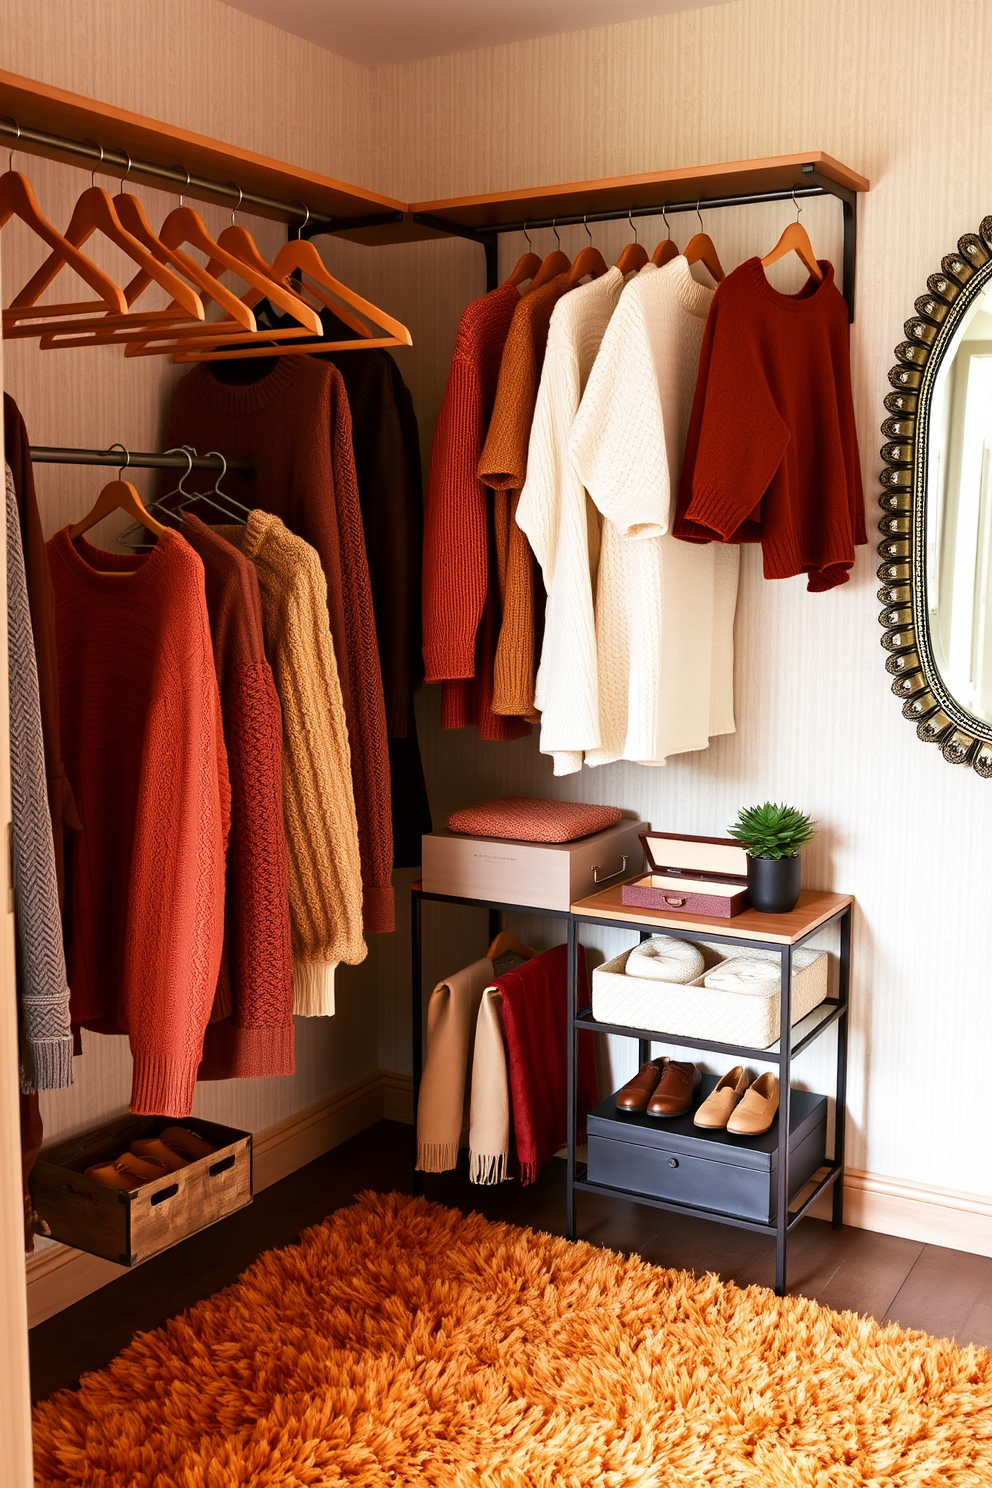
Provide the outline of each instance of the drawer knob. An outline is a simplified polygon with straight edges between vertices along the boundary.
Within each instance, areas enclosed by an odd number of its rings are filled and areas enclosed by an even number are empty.
[[[665,895],[665,901],[667,905],[673,908],[681,908],[686,902],[685,897],[678,897]]]
[[[678,1160],[673,1157],[669,1159],[669,1166],[674,1169],[679,1166]]]

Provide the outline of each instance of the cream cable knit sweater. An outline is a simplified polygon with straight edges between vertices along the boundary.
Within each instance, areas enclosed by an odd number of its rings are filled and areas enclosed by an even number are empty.
[[[712,292],[694,281],[682,255],[660,269],[649,264],[627,284],[604,336],[573,427],[570,449],[581,478],[604,519],[597,585],[596,612],[601,745],[585,757],[590,766],[622,759],[661,765],[670,754],[706,748],[710,735],[733,732],[733,631],[739,554],[735,546],[683,544],[668,535],[694,387],[702,334]]]
[[[600,736],[593,584],[600,546],[600,516],[585,490],[568,451],[569,437],[589,373],[623,287],[623,276],[615,266],[597,279],[576,288],[559,300],[552,314],[544,363],[530,436],[526,480],[515,516],[541,565],[547,596],[543,648],[536,683],[536,708],[542,713],[541,751],[553,755],[556,776],[580,770],[584,751],[599,748]]]
[[[289,891],[294,967],[294,1014],[326,1017],[334,1013],[334,970],[340,960],[356,965],[366,957],[362,931],[362,882],[347,726],[329,626],[326,583],[317,551],[272,515],[256,509],[250,513],[246,527],[220,526],[213,528],[253,561],[258,575],[266,649],[280,698],[283,721],[283,794],[289,865]]]

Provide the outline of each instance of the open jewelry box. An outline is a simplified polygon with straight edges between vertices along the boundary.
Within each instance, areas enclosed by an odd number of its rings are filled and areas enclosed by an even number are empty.
[[[639,835],[649,867],[648,873],[622,885],[622,901],[625,905],[731,919],[747,909],[750,903],[747,890],[747,851],[734,840],[679,835],[651,831]]]

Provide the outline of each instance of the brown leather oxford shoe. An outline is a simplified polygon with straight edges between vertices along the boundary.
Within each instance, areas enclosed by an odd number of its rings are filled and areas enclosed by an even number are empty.
[[[646,1108],[648,1114],[666,1118],[678,1117],[690,1110],[695,1096],[700,1089],[702,1077],[701,1072],[694,1063],[669,1061],[660,1081]]]
[[[643,1113],[670,1060],[665,1056],[645,1063],[638,1072],[616,1095],[616,1106],[618,1110]]]

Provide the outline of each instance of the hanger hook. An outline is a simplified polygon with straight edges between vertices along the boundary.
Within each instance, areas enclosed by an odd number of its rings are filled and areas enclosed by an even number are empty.
[[[15,132],[15,143],[20,140],[21,132],[18,121],[12,116],[5,116],[14,126]],[[13,159],[15,152],[13,145],[9,152],[8,170],[13,171]]]
[[[671,237],[671,231],[667,216],[667,212],[664,204],[661,205],[661,213],[664,222],[666,233],[670,239]]]
[[[177,167],[177,169],[181,169],[184,171],[186,178],[185,187],[179,192],[179,204],[181,208],[184,204],[184,193],[189,187],[191,183],[191,176],[187,167]]]
[[[128,468],[130,463],[130,456],[129,452],[123,444],[119,442],[115,442],[104,452],[109,455],[114,449],[118,449],[122,451],[124,455],[124,463],[120,466],[120,470],[124,470]]]
[[[527,243],[529,252],[533,250],[532,242],[529,234],[527,221],[525,219],[523,230],[523,234]]]
[[[91,172],[91,188],[95,188],[95,179],[98,169],[102,168],[105,157],[105,152],[103,146],[95,141],[86,141],[93,144],[95,148],[99,150],[99,161],[97,166],[94,166]]]
[[[127,168],[124,175],[121,179],[120,185],[123,186],[127,181],[130,175],[132,168],[132,160],[128,151],[122,147],[121,152],[124,154],[127,161]]]
[[[699,229],[702,234],[705,231],[700,209],[701,202],[701,198],[697,200],[696,214],[699,222]]]
[[[301,224],[297,224],[296,236],[297,240],[301,239],[311,217],[311,213],[308,204],[299,199],[295,199],[295,204],[299,204],[306,213],[305,219]]]
[[[796,222],[798,223],[800,219],[802,209],[796,196],[797,188],[794,184],[792,191],[792,196],[793,202],[796,212]]]
[[[232,209],[231,216],[231,225],[235,226],[235,218],[240,208],[244,198],[243,189],[235,182],[227,183],[238,190],[239,194],[237,205]]]
[[[592,235],[588,227],[587,220],[587,213],[583,218],[583,226],[591,246],[592,243]]]
[[[221,460],[223,467],[215,482],[213,490],[213,494],[218,495],[223,495],[219,488],[222,481],[226,475],[227,465],[226,459],[220,451],[211,451],[207,453],[207,458],[214,456]]]
[[[553,218],[552,227],[559,249],[561,248],[561,240],[557,228],[557,218]]]
[[[638,236],[637,229],[634,223],[633,214],[633,210],[632,208],[628,210],[628,216],[629,224],[631,228],[633,236],[633,242],[638,243]]]

